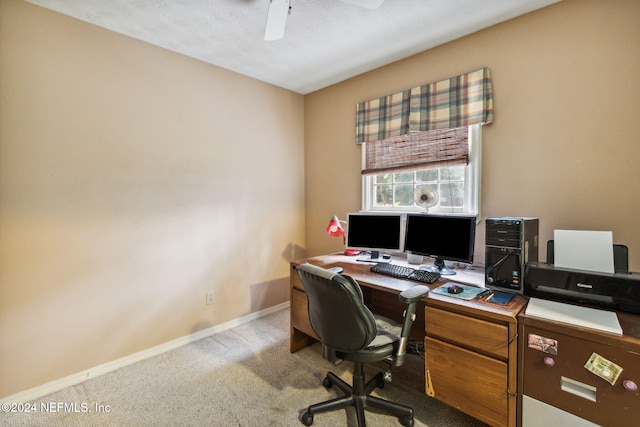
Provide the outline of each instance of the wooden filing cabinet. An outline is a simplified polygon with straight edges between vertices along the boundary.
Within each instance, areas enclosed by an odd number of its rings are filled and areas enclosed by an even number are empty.
[[[425,320],[426,388],[427,394],[480,420],[493,426],[516,426],[517,354],[517,329],[516,316],[524,305],[524,299],[518,295],[506,306],[501,306],[484,301],[454,301],[450,298],[430,294],[425,311]]]
[[[524,427],[542,425],[542,420],[551,417],[556,418],[563,417],[569,424],[579,426],[596,425],[622,427],[640,425],[640,334],[640,316],[627,313],[617,313],[623,332],[621,336],[525,315],[520,315],[520,372],[519,389],[522,420],[520,424]],[[585,364],[594,353],[624,369],[613,384],[586,369]]]

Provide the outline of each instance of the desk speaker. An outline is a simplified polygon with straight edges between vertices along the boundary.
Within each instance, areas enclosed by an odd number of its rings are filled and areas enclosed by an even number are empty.
[[[538,236],[539,220],[535,218],[510,218],[486,218],[485,243],[485,285],[491,289],[495,290],[522,294],[524,289],[524,279],[525,267],[528,262],[538,261]]]

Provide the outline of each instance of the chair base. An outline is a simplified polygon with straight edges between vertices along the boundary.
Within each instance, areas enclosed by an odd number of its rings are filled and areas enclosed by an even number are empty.
[[[365,414],[364,412],[366,408],[374,408],[383,410],[397,416],[401,424],[406,427],[413,427],[414,423],[413,413],[413,409],[407,406],[392,402],[370,395],[377,385],[381,389],[384,385],[384,378],[382,373],[378,373],[375,377],[365,384],[364,381],[364,371],[362,363],[355,363],[353,378],[353,387],[344,381],[332,372],[328,372],[326,377],[323,381],[323,385],[328,388],[335,384],[345,395],[342,397],[336,398],[309,406],[301,418],[301,422],[307,426],[312,425],[314,415],[319,413],[332,411],[342,409],[353,406],[356,410],[358,427],[366,427]]]

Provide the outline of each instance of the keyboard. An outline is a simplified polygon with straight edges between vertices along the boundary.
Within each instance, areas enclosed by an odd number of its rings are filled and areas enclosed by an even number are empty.
[[[440,277],[440,273],[423,270],[417,269],[409,275],[408,279],[430,284],[432,284],[437,281]]]
[[[390,263],[381,262],[371,267],[370,271],[398,278],[408,278],[415,270],[415,269],[408,267]]]
[[[373,272],[386,275],[393,277],[418,281],[424,283],[431,284],[438,280],[440,276],[439,273],[422,270],[390,263],[386,263],[382,262],[372,266],[370,270]]]

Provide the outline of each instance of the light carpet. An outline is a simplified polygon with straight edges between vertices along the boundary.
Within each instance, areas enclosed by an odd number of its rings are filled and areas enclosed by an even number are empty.
[[[289,353],[289,311],[284,310],[259,319],[84,382],[29,403],[38,412],[26,413],[0,413],[0,426],[155,426],[303,426],[298,419],[308,405],[339,396],[340,392],[335,388],[327,390],[321,384],[327,371],[331,370],[350,383],[350,362],[334,366],[322,358],[319,343],[293,354]],[[424,394],[424,362],[419,356],[409,356],[403,366],[393,369],[393,381],[373,393],[378,396],[412,406],[415,414],[415,426],[442,427],[486,426],[477,420]],[[318,427],[353,426],[358,424],[352,408],[316,415],[313,425]],[[400,426],[398,418],[367,410],[367,423],[370,427]],[[368,378],[385,366],[367,366]]]

